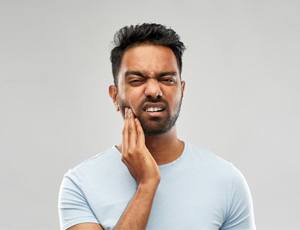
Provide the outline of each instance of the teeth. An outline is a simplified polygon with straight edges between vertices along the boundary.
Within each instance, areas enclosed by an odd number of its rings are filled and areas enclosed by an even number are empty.
[[[161,109],[163,108],[154,107],[150,107],[145,110],[148,112],[155,112],[163,110]]]

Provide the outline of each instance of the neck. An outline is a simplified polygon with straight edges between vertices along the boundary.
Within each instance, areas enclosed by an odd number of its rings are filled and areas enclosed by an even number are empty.
[[[174,125],[169,131],[160,135],[149,136],[145,136],[145,144],[147,148],[152,155],[158,165],[163,164],[165,164],[171,162],[175,160],[182,154],[184,147],[184,142],[178,139],[177,135],[176,128]],[[122,149],[120,144],[119,146],[119,151]]]
[[[183,143],[182,141],[178,139],[177,135],[176,128],[174,125],[169,131],[165,133],[160,135],[150,136],[145,136],[145,142],[146,146],[158,164],[162,164],[170,162],[176,159],[181,153],[183,149]]]

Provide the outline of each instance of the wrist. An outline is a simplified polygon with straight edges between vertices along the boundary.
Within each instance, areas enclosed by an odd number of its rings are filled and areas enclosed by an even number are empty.
[[[141,182],[138,184],[138,190],[147,192],[156,191],[157,188],[159,184],[160,180],[151,180],[153,181]]]

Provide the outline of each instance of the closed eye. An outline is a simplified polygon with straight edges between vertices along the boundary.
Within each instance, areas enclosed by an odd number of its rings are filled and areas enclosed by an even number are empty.
[[[176,83],[176,79],[172,77],[173,78],[163,78],[160,80],[164,83],[169,84],[175,84]]]
[[[145,81],[142,79],[136,79],[134,80],[130,80],[129,83],[131,85],[136,86],[141,84]]]

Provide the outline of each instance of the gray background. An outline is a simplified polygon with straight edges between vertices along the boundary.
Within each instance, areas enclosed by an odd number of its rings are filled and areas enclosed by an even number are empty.
[[[58,229],[57,200],[59,186],[63,175],[67,170],[85,159],[121,141],[122,118],[115,111],[108,94],[108,85],[112,82],[109,55],[113,33],[123,25],[144,22],[158,22],[170,26],[180,34],[188,49],[184,55],[183,79],[188,81],[181,114],[177,124],[180,137],[200,146],[208,147],[222,157],[233,162],[244,174],[252,191],[258,230],[290,230],[299,229],[300,187],[299,183],[300,91],[299,69],[300,47],[300,1],[248,1],[244,0],[216,1],[209,0],[205,1],[79,1],[75,0],[57,1],[1,1],[0,10],[0,78],[0,141],[1,160],[0,175],[1,192],[0,201],[0,230],[43,230]]]

